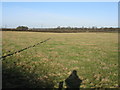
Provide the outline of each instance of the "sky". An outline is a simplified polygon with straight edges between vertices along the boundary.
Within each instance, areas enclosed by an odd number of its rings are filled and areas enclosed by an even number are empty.
[[[62,27],[69,27],[67,26],[74,27],[82,27],[82,26],[86,27],[90,27],[94,26],[99,27],[117,27],[118,25],[118,3],[116,2],[3,2],[2,5],[2,27],[15,28],[18,26],[27,26],[30,28],[49,28],[61,26]]]
[[[0,0],[3,2],[119,2],[119,0]]]

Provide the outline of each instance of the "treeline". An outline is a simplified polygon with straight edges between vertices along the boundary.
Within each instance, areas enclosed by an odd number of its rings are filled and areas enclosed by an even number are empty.
[[[20,29],[16,28],[11,29],[13,28],[2,28],[2,31],[23,31],[36,32],[49,32],[62,33],[73,33],[86,32],[119,32],[120,28],[111,28],[113,27],[109,28],[78,28],[64,27],[59,27],[55,28],[25,28],[27,29],[23,28],[25,29],[19,28]]]

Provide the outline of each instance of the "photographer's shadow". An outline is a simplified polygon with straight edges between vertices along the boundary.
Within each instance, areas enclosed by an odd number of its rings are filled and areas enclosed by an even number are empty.
[[[77,71],[75,70],[73,70],[69,77],[65,80],[66,86],[67,86],[66,90],[72,89],[76,90],[80,90],[80,88],[82,81],[77,74]],[[63,87],[63,82],[60,82],[59,85],[59,90],[61,90]]]

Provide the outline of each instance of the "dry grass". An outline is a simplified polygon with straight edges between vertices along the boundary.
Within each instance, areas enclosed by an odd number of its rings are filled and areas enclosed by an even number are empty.
[[[106,88],[113,87],[117,87],[118,83],[117,84],[118,76],[117,78],[118,72],[118,67],[117,69],[118,63],[118,54],[117,50],[118,46],[118,34],[116,33],[54,33],[22,32],[3,32],[3,55],[10,53],[28,46],[33,45],[48,38],[52,39],[48,41],[47,42],[22,52],[6,58],[3,62],[3,74],[7,72],[6,71],[8,68],[9,70],[13,68],[13,66],[15,70],[12,72],[14,73],[17,67],[19,72],[24,73],[29,79],[31,74],[32,75],[33,75],[36,81],[42,80],[45,83],[41,86],[47,87],[51,81],[54,83],[54,87],[58,87],[58,83],[62,80],[65,80],[69,75],[72,70],[77,70],[79,76],[83,81],[81,88],[88,88],[101,87]],[[9,83],[9,79],[5,77],[5,81]],[[16,86],[12,84],[13,85],[7,86],[9,87]],[[21,84],[26,83],[25,81]],[[34,85],[30,87],[35,87]],[[12,80],[15,81],[15,79]]]

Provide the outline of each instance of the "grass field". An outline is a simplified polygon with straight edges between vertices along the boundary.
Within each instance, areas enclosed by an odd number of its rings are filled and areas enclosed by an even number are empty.
[[[60,81],[64,81],[70,74],[72,70],[77,70],[79,78],[82,79],[82,83],[81,88],[96,88],[100,87],[105,88],[113,88],[118,86],[118,34],[116,33],[54,33],[22,32],[11,32],[7,31],[7,32],[3,31],[3,41],[2,54],[3,56],[21,49],[35,44],[48,38],[52,38],[49,41],[28,49],[24,51],[5,58],[2,63],[3,67],[3,88],[6,87],[10,87],[14,88],[19,87],[29,87],[33,88],[40,87],[52,87],[57,88]],[[64,86],[65,88],[65,83]]]

